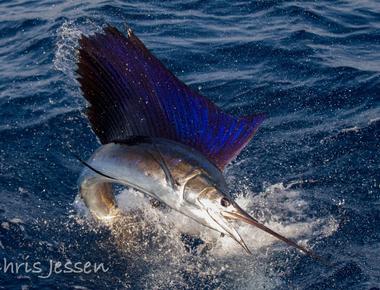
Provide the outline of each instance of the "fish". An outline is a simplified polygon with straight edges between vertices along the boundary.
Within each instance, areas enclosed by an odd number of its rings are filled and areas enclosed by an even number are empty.
[[[78,181],[80,197],[96,219],[110,223],[120,213],[111,184],[119,184],[135,190],[165,206],[182,214],[195,221],[201,227],[206,227],[234,240],[248,253],[252,253],[236,229],[236,223],[246,223],[258,228],[315,259],[322,260],[315,253],[267,227],[254,218],[239,206],[231,195],[223,173],[225,168],[243,149],[253,137],[266,117],[263,113],[240,117],[233,116],[223,111],[208,99],[182,82],[153,55],[130,28],[125,35],[116,28],[108,25],[101,31],[88,36],[82,35],[79,42],[77,68],[78,80],[84,97],[88,103],[85,113],[94,132],[100,141],[101,145],[86,162],[77,156],[84,166]]]

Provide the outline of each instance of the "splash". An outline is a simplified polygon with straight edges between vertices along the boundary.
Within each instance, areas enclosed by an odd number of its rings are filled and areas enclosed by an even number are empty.
[[[56,44],[56,50],[53,63],[55,69],[64,73],[71,80],[75,79],[74,74],[74,69],[72,69],[76,67],[76,62],[78,41],[83,32],[71,21],[65,21],[62,26],[57,29],[58,40]]]
[[[270,265],[258,261],[262,258],[249,256],[231,239],[226,237],[220,239],[220,234],[200,226],[192,220],[175,211],[171,211],[164,207],[158,210],[152,207],[149,200],[132,190],[124,190],[118,197],[118,204],[127,214],[120,223],[113,224],[112,229],[114,237],[119,249],[130,256],[136,253],[143,253],[137,257],[144,260],[149,270],[144,274],[145,288],[150,289],[189,288],[193,285],[222,289],[232,287],[242,289],[270,289],[278,286],[280,282],[269,269]],[[205,242],[193,250],[186,249],[186,244],[182,238],[184,233],[196,236]],[[211,249],[207,249],[207,245],[211,245]]]
[[[86,19],[82,24],[74,21],[68,20],[63,23],[56,31],[56,48],[53,63],[54,69],[62,73],[64,76],[63,80],[65,85],[65,90],[67,91],[67,95],[73,96],[77,96],[79,101],[81,98],[80,88],[76,80],[77,75],[76,74],[79,40],[82,34],[86,35],[94,33],[101,30],[101,26],[98,25],[90,19]]]
[[[117,196],[118,204],[124,215],[110,225],[113,242],[121,255],[128,256],[136,269],[140,269],[142,287],[147,289],[188,288],[192,285],[209,286],[213,288],[260,289],[272,289],[280,286],[282,282],[280,278],[282,274],[278,266],[288,263],[295,263],[289,261],[289,252],[294,251],[264,232],[251,226],[242,224],[236,224],[237,229],[245,240],[248,246],[255,254],[251,256],[247,255],[237,243],[228,237],[222,237],[216,232],[203,227],[181,214],[163,207],[154,208],[148,199],[135,190],[124,190]],[[254,194],[247,189],[243,190],[244,194],[237,197],[237,203],[272,229],[288,237],[298,241],[304,246],[312,247],[313,243],[309,243],[309,238],[320,238],[328,237],[336,231],[338,222],[332,217],[314,219],[309,217],[309,204],[302,198],[301,191],[293,189],[295,182],[286,185],[281,183],[270,185],[266,185],[264,191],[258,194]],[[190,250],[183,238],[183,233],[200,238],[204,243]],[[303,258],[300,253],[295,259]]]

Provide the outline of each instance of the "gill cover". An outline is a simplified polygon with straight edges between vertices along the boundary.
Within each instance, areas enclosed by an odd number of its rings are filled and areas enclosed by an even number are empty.
[[[256,115],[238,118],[225,113],[209,100],[188,87],[169,71],[144,45],[129,28],[127,37],[113,27],[109,26],[104,29],[103,33],[96,33],[90,37],[83,36],[80,40],[78,67],[78,80],[84,95],[90,105],[86,112],[95,133],[103,144],[127,139],[133,136],[159,137],[179,142],[196,149],[221,169],[243,149],[253,136],[257,129],[264,119],[264,115]]]

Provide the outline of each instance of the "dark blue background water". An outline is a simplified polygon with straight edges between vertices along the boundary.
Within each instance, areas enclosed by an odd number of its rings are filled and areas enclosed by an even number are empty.
[[[0,1],[0,267],[4,258],[14,262],[39,261],[47,267],[48,260],[104,262],[111,269],[105,274],[57,274],[47,279],[38,278],[36,274],[22,272],[15,274],[0,272],[0,289],[61,289],[173,288],[221,288],[238,287],[252,289],[369,289],[380,285],[380,1],[171,1],[79,1]],[[178,261],[175,265],[155,263],[155,249],[146,248],[146,253],[132,254],[118,250],[117,242],[109,231],[80,218],[73,202],[77,192],[76,180],[81,167],[68,152],[66,142],[70,143],[82,156],[88,156],[99,146],[82,112],[84,105],[77,85],[74,81],[76,40],[81,32],[90,33],[109,23],[123,29],[126,22],[156,55],[183,80],[230,113],[244,115],[254,112],[266,112],[269,116],[250,145],[227,170],[226,175],[234,192],[249,188],[248,194],[258,197],[261,206],[251,208],[262,221],[274,219],[281,223],[322,221],[302,236],[314,249],[329,260],[332,266],[325,267],[295,251],[272,244],[258,249],[251,261],[242,253],[227,272],[217,265],[231,263],[221,258],[168,257],[168,261]],[[303,209],[294,216],[290,207],[304,203]],[[289,192],[298,194],[287,204]],[[264,199],[267,192],[276,198]],[[244,265],[239,270],[233,265]]]

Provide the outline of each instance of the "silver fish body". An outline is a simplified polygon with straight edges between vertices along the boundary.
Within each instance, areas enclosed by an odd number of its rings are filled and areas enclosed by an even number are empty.
[[[111,184],[116,183],[130,187],[160,201],[167,206],[194,220],[200,224],[230,237],[237,242],[249,253],[251,252],[231,222],[240,221],[253,225],[261,229],[292,246],[297,248],[312,257],[320,260],[322,259],[309,250],[301,246],[261,224],[242,209],[229,195],[226,183],[221,171],[201,154],[188,146],[169,140],[158,138],[151,138],[146,142],[109,143],[98,148],[87,162],[81,161],[86,165],[79,178],[80,194],[92,214],[100,220],[111,220],[120,213],[116,203]]]
[[[162,139],[151,139],[151,142],[145,142],[133,144],[111,143],[101,146],[96,151],[86,163],[92,168],[86,167],[82,171],[79,181],[81,196],[86,204],[94,215],[101,219],[111,218],[116,211],[117,207],[110,183],[116,183],[128,186],[158,200],[173,209],[195,220],[203,225],[224,233],[224,229],[202,210],[202,206],[199,202],[202,195],[210,196],[214,191],[219,196],[230,198],[225,180],[220,170],[203,156],[194,149],[173,141]],[[90,168],[100,171],[103,175],[98,174]]]

